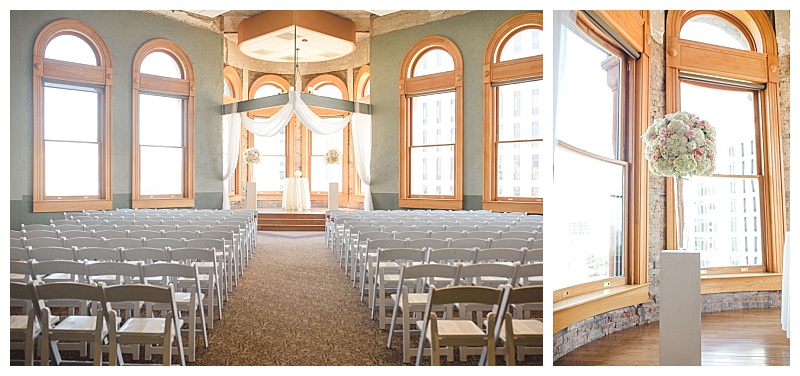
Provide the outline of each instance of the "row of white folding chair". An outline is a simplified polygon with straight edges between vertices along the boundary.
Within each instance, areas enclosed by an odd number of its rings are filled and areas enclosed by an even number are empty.
[[[387,341],[387,348],[391,348],[397,324],[402,325],[401,333],[403,338],[402,345],[404,362],[409,363],[415,352],[410,340],[412,328],[416,320],[415,316],[427,318],[433,307],[429,304],[429,290],[459,285],[462,275],[470,275],[488,268],[484,266],[469,266],[466,271],[462,272],[465,265],[427,264],[401,265],[395,290],[396,292],[390,295],[393,301],[392,313]],[[454,304],[437,304],[435,311],[445,312],[445,319],[453,316]],[[450,361],[454,360],[452,348],[447,348],[445,353]],[[450,283],[435,285],[428,282],[435,280],[449,281]],[[529,273],[521,268],[527,268],[521,264],[517,268],[517,272]],[[418,359],[424,354],[418,346],[416,355]],[[475,327],[482,328],[481,322],[476,322]],[[484,288],[489,288],[485,286],[478,286]],[[419,326],[417,332],[421,332]],[[533,288],[542,289],[538,286]],[[498,306],[497,309],[504,308]]]
[[[542,279],[542,263],[523,264],[527,250],[502,249],[498,248],[485,250],[473,249],[446,248],[436,249],[424,247],[419,249],[409,245],[401,248],[379,248],[375,256],[374,262],[370,262],[369,274],[369,302],[373,316],[376,310],[383,315],[385,306],[385,289],[387,285],[396,284],[396,279],[399,275],[399,267],[404,264],[427,263],[456,264],[469,265],[465,270],[462,277],[462,283],[490,285],[496,286],[502,283],[524,284],[541,283]],[[538,267],[539,273],[535,279],[532,275],[522,274],[517,278],[517,270],[521,264],[525,269]],[[380,326],[385,327],[385,317],[381,315]],[[440,281],[429,281],[433,283]]]
[[[168,246],[156,246],[159,242],[153,241],[149,247],[119,248],[91,248],[75,249],[53,247],[49,248],[29,249],[27,260],[36,262],[51,261],[69,261],[94,263],[99,262],[107,262],[128,263],[143,262],[147,264],[157,262],[180,262],[185,263],[192,260],[203,273],[201,278],[208,293],[207,305],[209,304],[208,312],[209,326],[213,329],[213,311],[216,306],[218,310],[218,318],[222,320],[223,296],[222,286],[224,282],[220,276],[224,269],[218,265],[220,257],[216,247],[225,247],[221,239],[203,239],[187,240],[183,242],[170,242]]]
[[[102,283],[96,284],[72,282],[40,284],[32,282],[28,284],[12,285],[16,295],[30,301],[41,322],[48,322],[38,340],[46,345],[41,346],[41,365],[49,365],[53,355],[53,364],[62,364],[57,341],[80,341],[91,342],[93,351],[91,358],[94,365],[102,365],[102,353],[105,348],[111,349],[108,364],[115,365],[122,360],[121,354],[116,351],[120,345],[131,344],[170,344],[162,347],[163,365],[171,365],[173,344],[177,345],[180,366],[185,364],[184,348],[179,330],[183,323],[175,299],[174,286],[138,285],[134,284],[107,286]],[[112,307],[113,304],[132,300],[167,305],[165,317],[151,317],[147,318],[131,317],[123,321]],[[67,297],[93,303],[93,312],[80,315],[74,315],[54,320],[47,303]]]
[[[428,249],[451,248],[464,248],[473,249],[477,248],[475,262],[499,261],[510,262],[525,262],[528,250],[533,248],[533,239],[527,239],[450,239],[446,240],[436,239],[407,239],[385,238],[381,239],[373,237],[368,237],[363,248],[358,248],[353,266],[354,288],[360,279],[360,297],[362,301],[372,281],[370,273],[374,267],[374,260],[379,248],[405,248]]]

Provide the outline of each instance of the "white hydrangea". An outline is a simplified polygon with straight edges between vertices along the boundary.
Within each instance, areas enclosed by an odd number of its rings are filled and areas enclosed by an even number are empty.
[[[644,155],[649,162],[650,172],[660,176],[667,176],[680,178],[693,175],[706,176],[713,174],[715,168],[716,146],[716,131],[707,121],[701,120],[695,115],[687,112],[678,112],[654,120],[641,138],[645,142]]]

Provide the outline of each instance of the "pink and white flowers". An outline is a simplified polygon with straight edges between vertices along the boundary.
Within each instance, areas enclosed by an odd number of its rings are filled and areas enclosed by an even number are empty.
[[[245,163],[248,164],[256,164],[260,162],[260,153],[258,149],[254,148],[249,148],[244,151],[242,155]]]
[[[655,120],[642,137],[645,144],[644,156],[649,162],[649,170],[656,175],[681,178],[689,176],[711,176],[715,169],[716,145],[716,132],[714,127],[704,120],[700,120],[696,115],[681,111]]]

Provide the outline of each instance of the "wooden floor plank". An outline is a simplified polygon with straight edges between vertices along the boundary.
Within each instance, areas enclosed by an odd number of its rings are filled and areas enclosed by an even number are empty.
[[[702,314],[701,364],[707,366],[788,366],[790,361],[789,340],[781,328],[780,317],[780,308],[766,308]],[[624,330],[586,344],[555,361],[554,366],[618,366],[659,365],[659,326],[657,322]]]

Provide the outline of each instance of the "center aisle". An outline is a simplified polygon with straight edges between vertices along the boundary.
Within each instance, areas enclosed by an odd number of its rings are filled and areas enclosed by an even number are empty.
[[[204,348],[198,343],[197,361],[191,365],[308,366],[335,366],[402,365],[402,350],[385,348],[386,335],[370,317],[366,304],[359,301],[359,296],[334,259],[332,253],[325,245],[323,232],[261,232],[258,238],[258,246],[237,287],[231,292],[223,312],[223,318],[209,334],[209,348]]]

